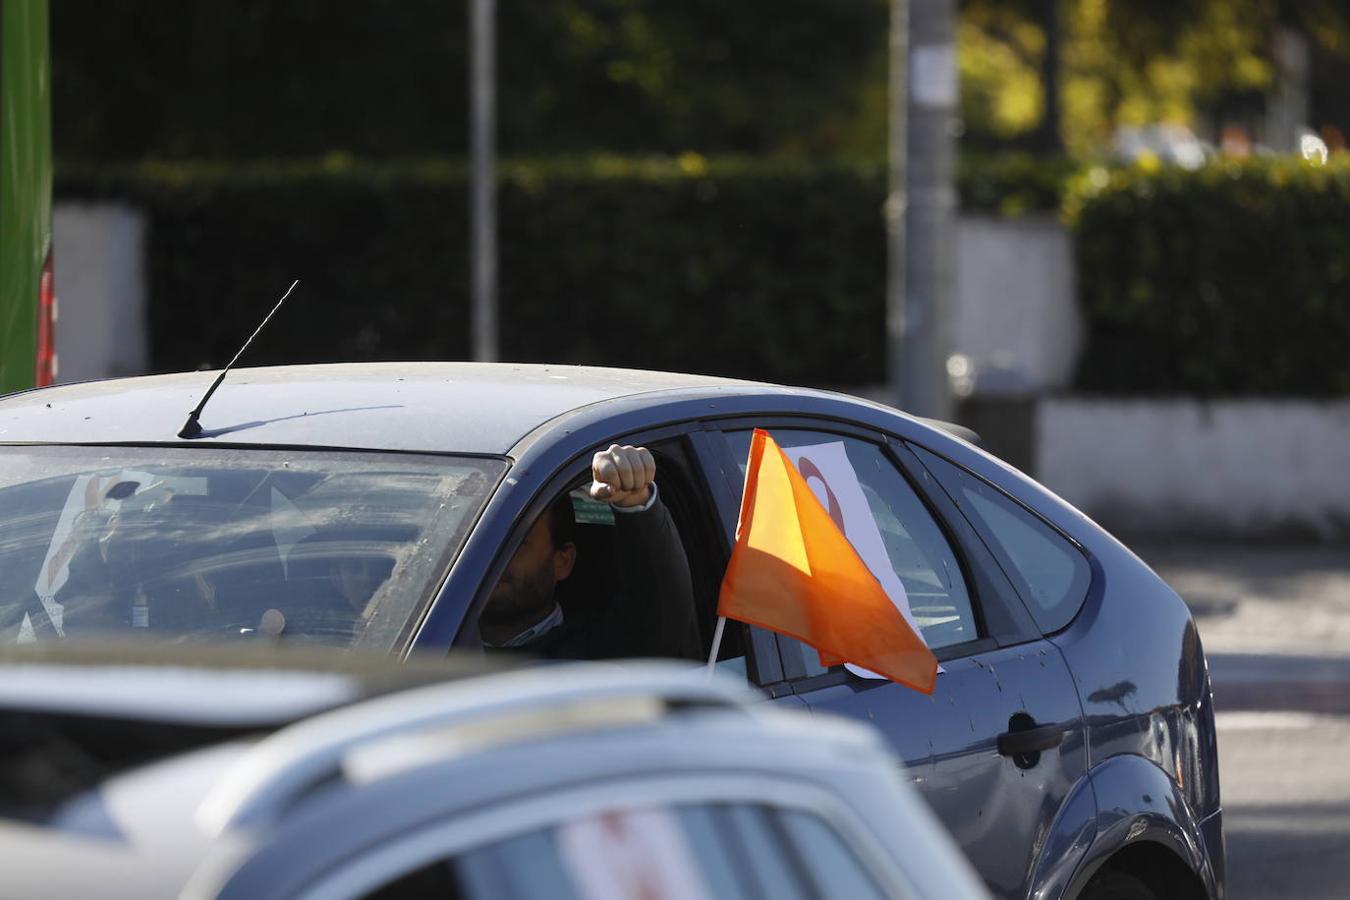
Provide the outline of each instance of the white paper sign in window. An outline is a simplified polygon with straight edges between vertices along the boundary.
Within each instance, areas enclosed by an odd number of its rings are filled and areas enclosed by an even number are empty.
[[[913,616],[905,588],[891,564],[884,541],[843,442],[831,442],[815,445],[787,448],[783,451],[796,466],[807,483],[915,633],[922,636],[922,632]],[[879,679],[885,677],[847,662],[847,669],[861,677]]]
[[[587,900],[628,900],[633,897],[648,900],[710,900],[711,896],[703,879],[684,832],[675,816],[666,809],[614,810],[569,822],[557,828],[556,839],[561,858],[575,882],[579,894]]]

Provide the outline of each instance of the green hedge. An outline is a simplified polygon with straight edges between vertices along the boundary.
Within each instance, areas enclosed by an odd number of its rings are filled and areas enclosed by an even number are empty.
[[[1219,160],[1193,172],[1156,166],[1089,170],[1077,178],[1066,200],[1066,213],[1074,228],[1080,303],[1086,319],[1087,339],[1076,381],[1082,390],[1111,393],[1176,393],[1200,395],[1339,395],[1350,392],[1350,159],[1343,154],[1324,167],[1291,159]]]
[[[820,168],[689,156],[660,160],[595,159],[579,162],[504,165],[499,186],[501,343],[503,358],[672,369],[801,383],[858,384],[884,379],[884,171],[866,167]],[[292,278],[302,285],[250,353],[251,364],[313,361],[466,358],[470,350],[467,202],[463,167],[446,164],[363,165],[335,156],[322,163],[235,166],[145,165],[117,170],[58,167],[57,197],[122,199],[149,210],[150,363],[156,371],[224,364]]]
[[[1055,214],[1061,209],[1065,187],[1078,166],[1066,157],[1044,157],[1017,150],[999,153],[977,152],[963,152],[958,159],[957,179],[961,207],[965,212],[990,213],[1009,218],[1032,213]]]

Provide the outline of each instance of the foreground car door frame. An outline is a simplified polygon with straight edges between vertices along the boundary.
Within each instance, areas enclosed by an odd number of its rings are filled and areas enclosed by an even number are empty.
[[[608,781],[566,782],[527,791],[511,791],[468,808],[454,800],[434,800],[441,782],[417,772],[359,792],[332,796],[325,823],[307,815],[274,834],[241,860],[225,854],[209,861],[194,877],[196,893],[231,900],[246,898],[363,898],[416,871],[524,837],[539,835],[551,843],[557,830],[579,820],[603,817],[606,812],[654,810],[668,816],[701,881],[715,868],[705,854],[710,850],[727,850],[727,844],[698,840],[679,817],[687,810],[718,813],[716,836],[729,843],[733,853],[748,847],[743,864],[727,871],[738,896],[780,896],[782,886],[794,889],[786,896],[819,897],[819,868],[794,857],[794,839],[775,821],[731,821],[743,810],[756,817],[804,814],[823,824],[849,855],[851,864],[881,895],[898,900],[918,900],[917,883],[934,880],[932,873],[912,872],[911,867],[925,862],[886,848],[894,838],[874,833],[872,822],[824,785],[769,767],[763,772],[682,771],[629,774]],[[501,878],[487,890],[467,890],[467,896],[530,900],[540,894],[511,890]],[[333,820],[357,821],[361,849],[353,854],[351,834],[343,834],[335,850],[329,831]],[[572,882],[554,888],[559,896],[576,896]],[[475,792],[503,790],[488,778]],[[429,816],[426,807],[434,804],[445,808]],[[430,771],[447,778],[446,765]],[[420,794],[415,803],[406,802],[410,791]],[[751,830],[759,840],[747,843]]]
[[[1092,795],[1074,790],[1085,784],[1086,754],[1081,704],[1068,667],[1058,649],[1044,640],[1015,589],[964,516],[901,440],[866,427],[820,418],[769,416],[721,420],[715,426],[725,433],[755,428],[812,432],[865,440],[887,459],[923,503],[960,562],[977,618],[987,624],[977,640],[934,651],[944,668],[931,697],[886,681],[865,680],[838,667],[816,675],[805,671],[800,643],[778,636],[786,686],[812,709],[871,721],[884,732],[907,767],[909,777],[977,867],[996,897],[1025,897],[1031,887],[1043,850],[1077,857],[1082,848],[1075,845],[1095,814],[1095,804],[1070,803]],[[1014,730],[1036,728],[1054,743],[1040,751],[1018,754]],[[721,503],[739,508],[738,489]],[[736,465],[726,440],[724,468]],[[1068,844],[1057,837],[1068,827]]]

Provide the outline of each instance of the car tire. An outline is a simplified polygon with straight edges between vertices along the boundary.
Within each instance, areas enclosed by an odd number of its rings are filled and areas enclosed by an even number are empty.
[[[1118,870],[1108,869],[1096,874],[1080,894],[1078,900],[1168,900],[1156,892],[1146,883],[1132,875]]]

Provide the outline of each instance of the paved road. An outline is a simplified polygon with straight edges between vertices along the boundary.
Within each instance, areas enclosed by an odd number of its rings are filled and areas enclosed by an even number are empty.
[[[1231,900],[1350,899],[1350,548],[1306,548],[1169,546],[1136,548],[1192,605],[1209,660],[1217,710]]]

